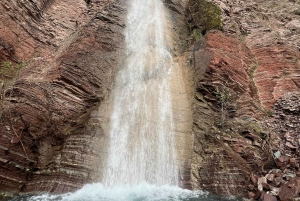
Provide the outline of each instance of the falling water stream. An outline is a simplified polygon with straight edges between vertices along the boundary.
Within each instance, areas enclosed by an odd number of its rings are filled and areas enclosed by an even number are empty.
[[[113,104],[110,121],[109,152],[103,177],[102,183],[88,184],[78,191],[61,195],[53,195],[47,194],[35,196],[25,196],[16,198],[12,200],[24,200],[41,201],[46,200],[83,201],[165,201],[228,200],[218,198],[201,191],[193,192],[178,187],[179,172],[175,147],[174,127],[170,83],[172,71],[175,65],[172,58],[172,41],[168,32],[169,23],[162,0],[132,0],[129,7],[125,34],[126,50],[126,57],[117,75],[113,95]]]
[[[136,185],[142,182],[146,182],[159,185],[167,184],[178,185],[178,171],[177,167],[174,134],[170,87],[170,75],[173,63],[167,36],[168,36],[165,29],[166,25],[164,7],[161,0],[133,0],[128,12],[126,32],[126,58],[117,76],[114,94],[113,110],[111,115],[110,144],[108,160],[103,182],[105,186],[126,185]]]

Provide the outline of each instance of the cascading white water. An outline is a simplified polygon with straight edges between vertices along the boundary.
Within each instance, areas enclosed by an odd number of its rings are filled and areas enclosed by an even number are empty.
[[[170,52],[171,47],[168,39],[166,13],[164,10],[164,6],[161,0],[132,0],[128,13],[126,29],[126,58],[116,78],[116,83],[114,89],[114,96],[113,107],[110,122],[110,142],[108,159],[106,169],[104,173],[103,182],[105,186],[128,185],[135,185],[144,182],[160,185],[167,184],[178,185],[178,165],[176,162],[176,156],[173,123],[170,84],[170,74],[172,70],[172,56]]]
[[[114,90],[114,96],[113,107],[110,122],[110,146],[106,169],[104,173],[102,183],[87,184],[81,189],[73,193],[68,193],[61,195],[46,194],[42,195],[16,197],[12,201],[28,200],[33,201],[89,201],[93,200],[102,201],[193,201],[234,200],[215,197],[201,191],[192,192],[178,187],[178,167],[176,155],[174,133],[176,129],[173,122],[172,106],[170,85],[172,69],[174,75],[178,74],[178,68],[173,63],[170,51],[172,46],[168,35],[168,25],[163,3],[159,0],[131,0],[126,27],[126,58],[116,78],[116,84]],[[186,104],[186,102],[175,100],[173,107],[180,111],[180,117],[186,115],[178,104]],[[180,79],[175,76],[172,81],[177,83],[173,86],[180,92]],[[177,121],[177,129],[181,131],[186,128]],[[177,94],[179,99],[182,99],[182,94]]]

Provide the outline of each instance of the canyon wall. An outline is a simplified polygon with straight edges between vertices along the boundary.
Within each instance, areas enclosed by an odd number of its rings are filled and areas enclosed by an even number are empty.
[[[36,1],[6,1],[1,4],[1,41],[2,61],[11,61],[11,67],[20,64],[24,66],[13,81],[2,74],[3,83],[1,90],[1,149],[0,184],[1,192],[13,194],[20,191],[25,192],[39,191],[62,192],[72,191],[81,187],[85,183],[95,181],[98,177],[94,175],[92,171],[100,157],[96,150],[99,145],[95,143],[103,137],[102,131],[94,133],[93,126],[97,126],[97,122],[89,121],[90,112],[96,110],[100,102],[106,99],[111,87],[116,69],[122,56],[121,52],[123,41],[124,17],[126,13],[126,2],[120,1],[78,1],[74,2],[70,5],[70,1],[48,1],[43,3]]]
[[[206,190],[222,195],[234,195],[256,199],[261,198],[265,200],[272,199],[291,200],[299,197],[297,188],[293,189],[288,188],[299,180],[299,136],[297,116],[299,108],[296,102],[299,90],[299,36],[299,16],[296,12],[300,5],[297,1],[216,1],[212,1],[222,9],[222,26],[221,31],[210,31],[202,39],[193,33],[195,39],[199,39],[191,47],[194,53],[195,83],[194,120],[193,132],[194,136],[194,151],[191,172],[193,188]],[[201,27],[193,17],[199,15],[194,8],[196,1],[192,1],[188,9],[189,13],[190,27]]]
[[[193,114],[188,125],[192,127],[190,132],[186,131],[185,135],[194,136],[186,145],[193,143],[191,152],[185,165],[182,185],[187,188],[202,189],[221,195],[234,195],[258,199],[273,196],[285,200],[297,197],[300,190],[288,188],[299,181],[299,113],[300,45],[299,32],[300,28],[299,1],[268,1],[212,0],[213,5],[219,6],[222,26],[209,26],[199,19],[203,14],[199,12],[199,0],[182,1],[178,0],[164,0],[165,4],[169,9],[172,16],[175,46],[173,54],[176,61],[180,64],[186,91]],[[85,183],[96,181],[101,174],[107,147],[105,140],[107,132],[110,94],[113,84],[115,73],[123,57],[124,30],[127,1],[94,0],[58,1],[52,0],[34,1],[6,0],[0,3],[0,62],[12,62],[7,66],[12,68],[21,65],[23,68],[12,75],[1,74],[0,146],[0,191],[3,196],[12,196],[22,192],[49,191],[58,193],[76,190]]]
[[[89,1],[77,0],[70,5],[70,1],[21,1],[17,0],[1,2],[1,28],[0,32],[1,50],[1,66],[6,65],[13,74],[1,73],[1,116],[0,127],[1,131],[0,158],[0,192],[3,197],[15,196],[19,193],[38,192],[51,192],[60,193],[72,191],[80,188],[87,183],[100,181],[102,176],[107,152],[107,144],[111,93],[114,82],[114,77],[124,58],[124,31],[126,18],[127,2],[122,0],[116,1],[95,0]],[[188,31],[181,27],[185,26],[184,13],[184,1],[165,1],[165,5],[171,10],[170,14],[172,18],[170,24],[176,31],[172,37],[174,41],[181,41],[173,49],[174,54],[182,54]],[[181,143],[185,148],[185,142]]]

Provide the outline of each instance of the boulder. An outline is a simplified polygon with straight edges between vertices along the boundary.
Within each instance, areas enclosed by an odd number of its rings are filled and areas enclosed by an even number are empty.
[[[268,181],[274,181],[275,175],[276,174],[267,174],[266,177]]]
[[[285,163],[283,162],[288,162],[289,161],[289,157],[287,156],[280,156],[279,159],[280,162]]]
[[[281,184],[282,178],[283,177],[276,177],[274,180],[276,186],[279,186]]]
[[[248,192],[248,196],[250,199],[254,199],[256,194],[253,192]]]
[[[262,189],[267,186],[267,181],[266,177],[260,177],[258,180],[257,186],[258,184],[258,190],[260,191],[264,190]]]
[[[280,192],[279,191],[279,196],[280,200],[285,201],[289,201],[293,200],[293,199],[298,197],[298,195],[300,192],[300,178],[298,177],[291,179],[290,181],[283,185]]]
[[[261,198],[263,201],[277,201],[277,198],[275,196],[267,194],[268,193],[263,192]]]

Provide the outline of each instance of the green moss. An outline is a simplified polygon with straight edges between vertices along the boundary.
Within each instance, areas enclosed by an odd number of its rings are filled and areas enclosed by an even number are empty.
[[[212,3],[205,0],[190,0],[188,5],[189,19],[188,18],[189,26],[191,31],[196,30],[194,29],[199,30],[200,33],[204,34],[208,31],[213,29],[217,29],[221,30],[222,28],[222,21],[221,16],[222,12],[220,8],[216,5]]]

